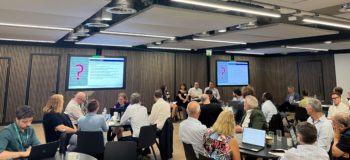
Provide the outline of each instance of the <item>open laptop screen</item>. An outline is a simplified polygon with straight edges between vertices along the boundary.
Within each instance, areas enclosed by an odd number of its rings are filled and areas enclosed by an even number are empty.
[[[264,130],[260,130],[251,128],[244,128],[243,131],[243,137],[242,142],[245,143],[254,145],[259,146],[265,146],[265,138],[266,134]]]

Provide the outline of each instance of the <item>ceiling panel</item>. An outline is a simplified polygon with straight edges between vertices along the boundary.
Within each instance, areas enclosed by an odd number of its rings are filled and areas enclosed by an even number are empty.
[[[74,28],[93,15],[104,6],[109,3],[109,1],[103,0],[44,0],[0,0],[0,22],[3,23],[29,24],[34,25],[40,25],[60,27],[69,27]]]
[[[269,54],[284,54],[288,53],[303,52],[311,52],[308,50],[294,49],[279,47],[272,47],[270,48],[262,48],[258,49],[244,50],[235,50],[237,53],[242,52],[246,52],[246,54],[262,54],[260,53]]]
[[[330,44],[320,43],[311,44],[303,45],[296,45],[299,47],[304,47],[315,48],[326,49],[335,50],[350,49],[350,41],[342,41],[338,42],[335,42]]]
[[[95,35],[88,37],[80,41],[80,43],[89,43],[99,45],[97,44],[106,45],[124,45],[135,46],[150,43],[158,41],[165,40],[161,38],[140,37],[132,36],[111,35],[105,34],[95,34]]]
[[[350,1],[350,0],[253,0],[257,2],[267,3],[269,4],[281,6],[289,8],[298,9],[306,11],[310,11],[320,9],[337,5],[342,4],[349,3]]]
[[[287,24],[278,23],[280,24],[275,24],[257,28],[253,29],[237,31],[229,32],[224,33],[213,36],[207,37],[203,37],[203,39],[210,39],[226,41],[237,41],[250,43],[270,41],[290,39],[297,38],[311,37],[316,36],[336,34],[338,33],[338,31],[334,31],[314,28],[310,27],[299,26],[295,25]]]
[[[20,39],[33,40],[52,41],[56,41],[60,39],[68,33],[68,31],[48,30],[36,29],[30,28],[26,28],[10,27],[0,26],[0,38],[13,39]]]
[[[210,48],[226,46],[231,46],[235,44],[222,43],[210,42],[197,41],[189,40],[183,40],[183,41],[167,43],[164,43],[160,45],[150,45],[153,47],[163,47],[178,48],[182,48],[199,49]]]
[[[192,10],[170,7],[157,5],[153,5],[148,8],[121,22],[107,29],[107,31],[122,32],[138,33],[159,35],[174,36],[184,36],[211,30],[222,29],[227,27],[250,22],[257,20],[252,18],[235,16],[231,15],[215,13]]]

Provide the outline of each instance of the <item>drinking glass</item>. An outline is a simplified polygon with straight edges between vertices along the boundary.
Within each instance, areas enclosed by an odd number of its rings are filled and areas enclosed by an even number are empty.
[[[277,139],[278,141],[282,141],[282,131],[280,130],[276,130]]]

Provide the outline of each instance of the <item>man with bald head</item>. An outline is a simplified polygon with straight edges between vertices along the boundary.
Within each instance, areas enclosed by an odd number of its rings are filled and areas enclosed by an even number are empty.
[[[203,136],[207,129],[207,127],[201,123],[198,119],[200,115],[200,106],[198,102],[194,101],[193,101],[188,104],[188,105],[186,110],[188,115],[188,118],[180,123],[179,129],[179,133],[181,141],[187,144],[191,144],[192,145],[197,157],[198,157],[198,154],[204,154],[204,150],[203,146],[204,142],[203,140]]]
[[[347,113],[342,112],[335,114],[335,115],[332,120],[332,124],[334,129],[334,136],[332,150],[332,155],[338,159],[338,160],[349,159],[350,149],[350,118]]]
[[[211,97],[207,94],[203,94],[201,98],[202,103],[201,106],[201,113],[199,117],[199,121],[203,124],[207,126],[208,128],[212,127],[212,126],[215,122],[217,118],[222,111],[220,104],[216,103],[211,103],[210,98]]]
[[[79,93],[75,94],[74,98],[71,99],[66,108],[64,112],[64,113],[68,115],[71,121],[74,125],[77,125],[77,122],[80,117],[84,116],[82,109],[83,106],[86,101],[86,94],[83,92],[77,92]]]

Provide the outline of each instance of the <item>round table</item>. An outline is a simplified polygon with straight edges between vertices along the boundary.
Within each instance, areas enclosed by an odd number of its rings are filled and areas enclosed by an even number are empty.
[[[55,156],[55,157],[43,159],[46,160],[97,160],[96,158],[90,155],[82,153],[74,152],[66,152],[66,154],[62,154],[58,152],[57,152]]]

